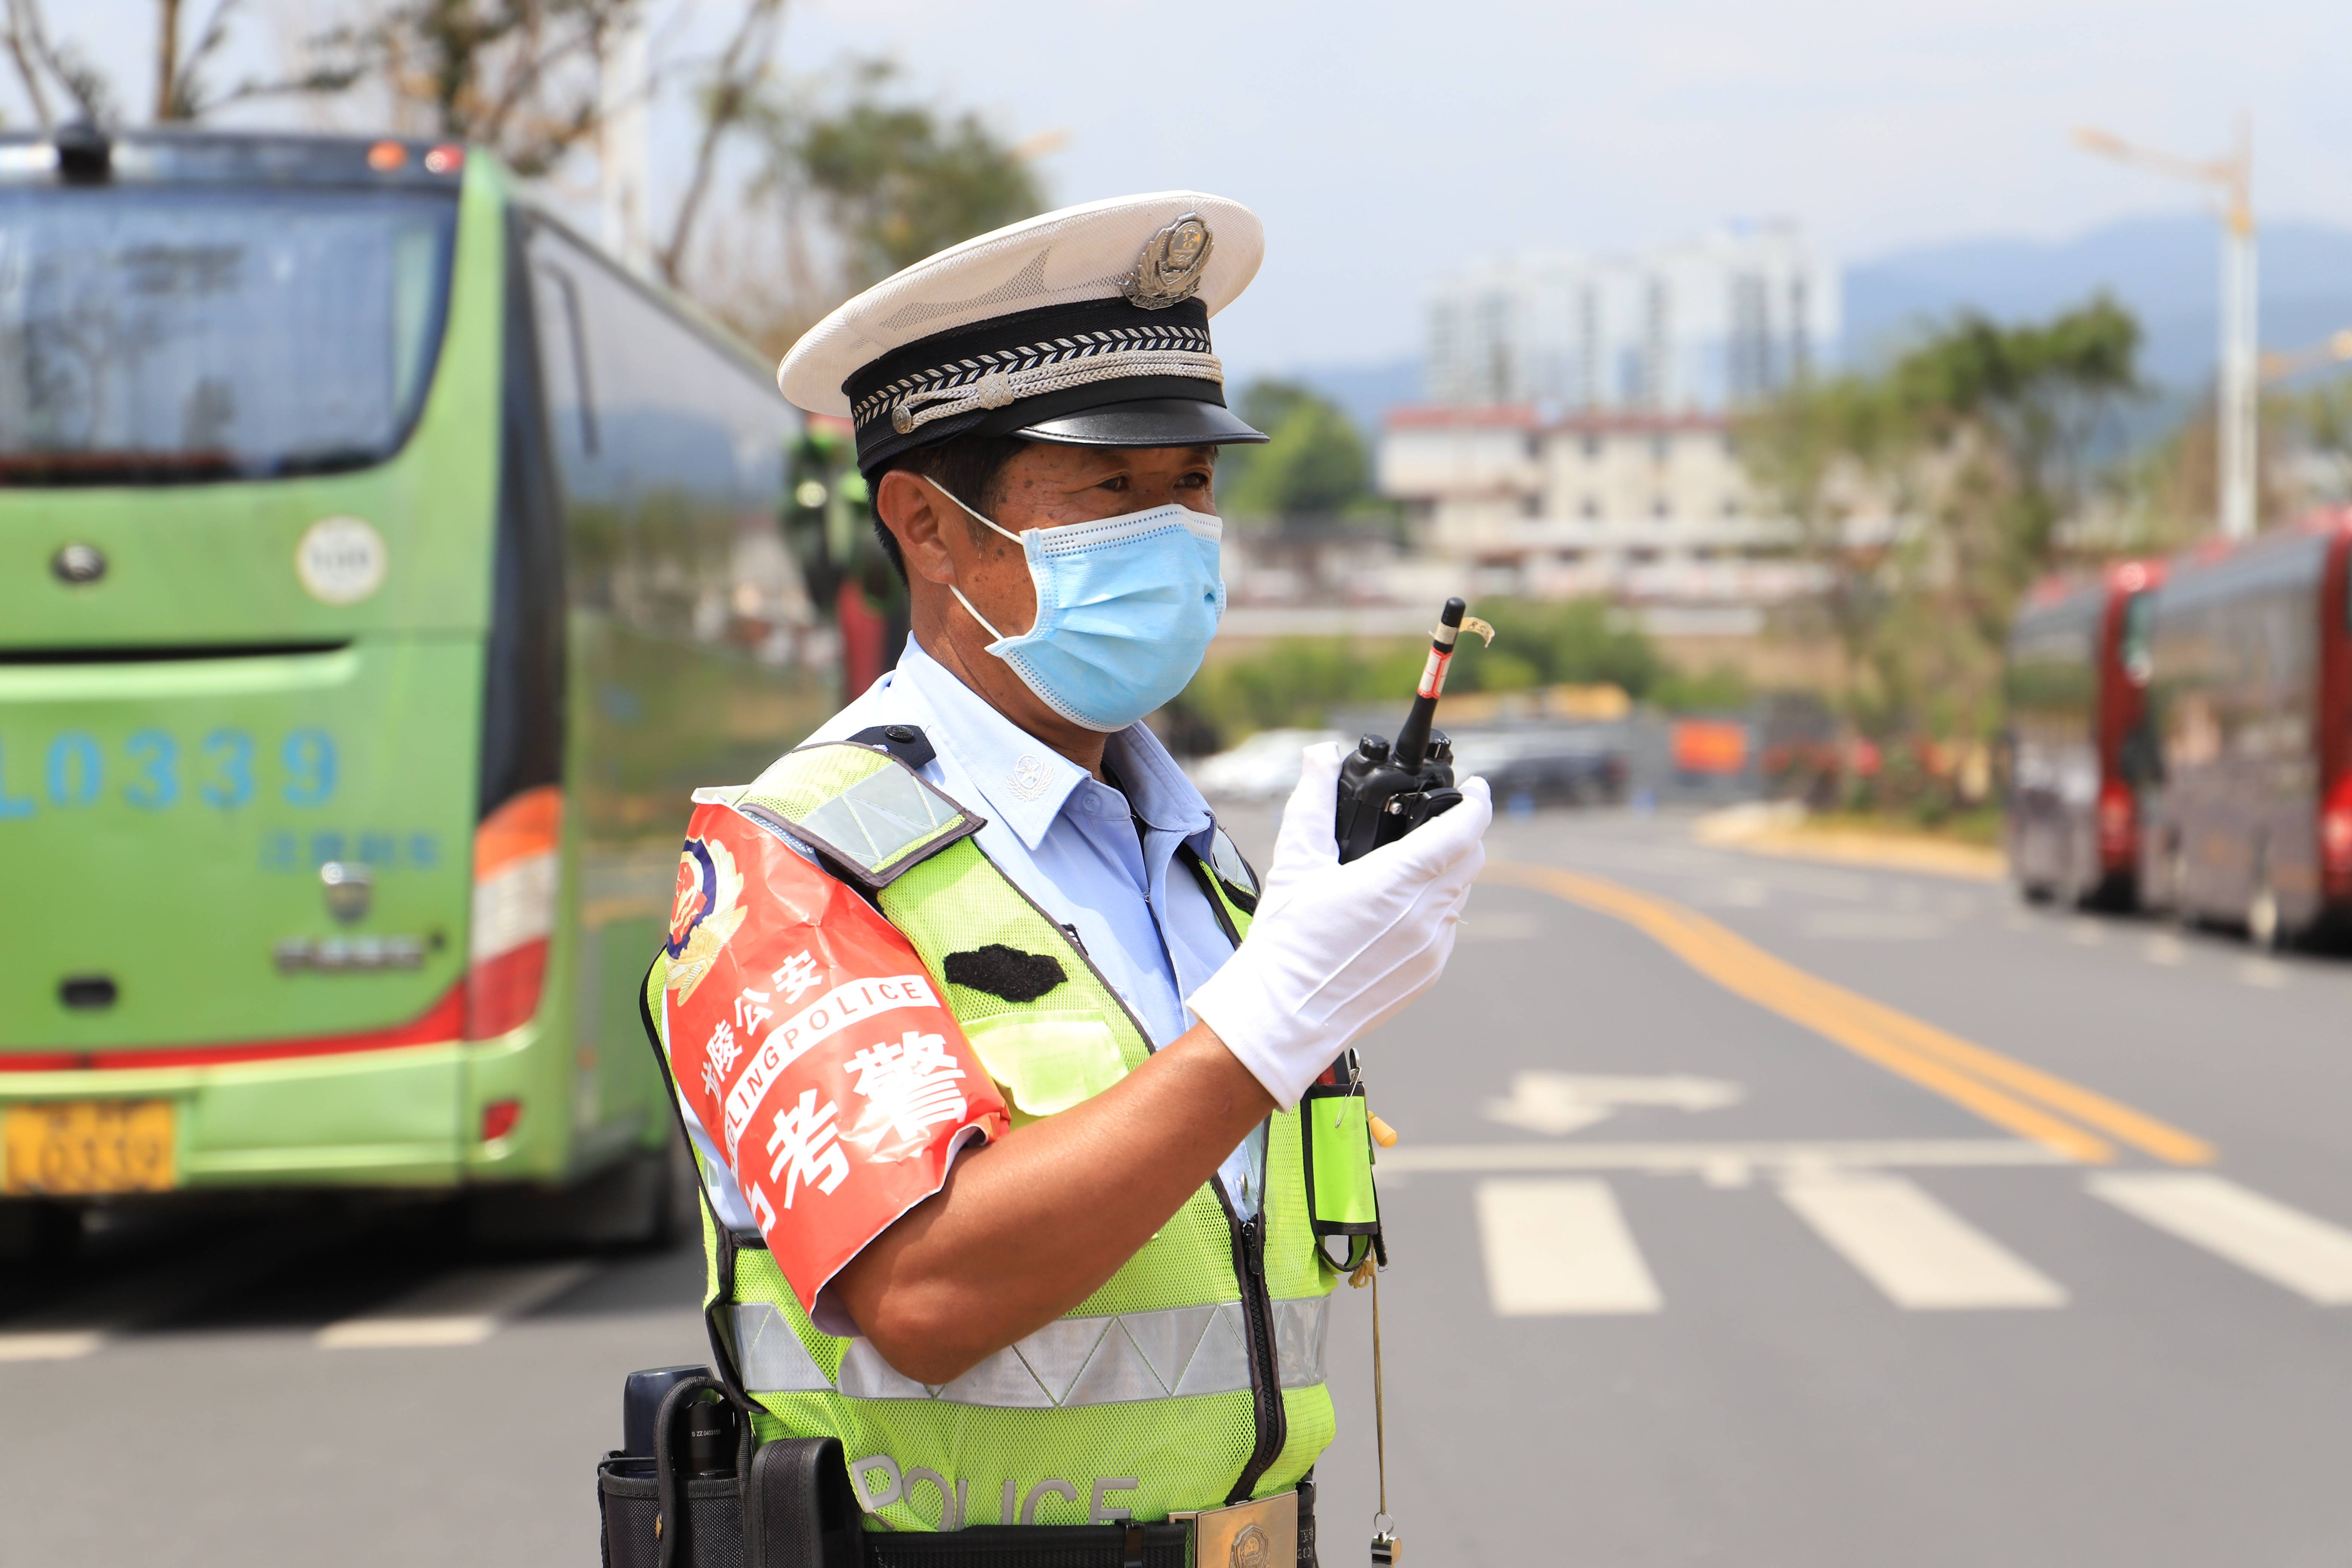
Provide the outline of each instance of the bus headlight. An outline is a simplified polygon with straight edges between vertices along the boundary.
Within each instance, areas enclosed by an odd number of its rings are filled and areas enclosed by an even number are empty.
[[[466,1035],[470,1040],[492,1037],[517,1027],[533,1016],[540,1001],[553,927],[560,871],[561,791],[552,785],[530,789],[498,807],[476,831],[466,1006]]]

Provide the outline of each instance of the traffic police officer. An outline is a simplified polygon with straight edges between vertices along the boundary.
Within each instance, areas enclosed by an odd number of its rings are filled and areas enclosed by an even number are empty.
[[[1290,1508],[1334,1426],[1321,1369],[1326,1297],[1363,1252],[1370,1160],[1349,1045],[1434,983],[1449,952],[1491,810],[1484,781],[1467,781],[1463,805],[1405,838],[1342,867],[1332,841],[1339,747],[1309,749],[1263,889],[1143,720],[1193,676],[1224,607],[1213,481],[1219,447],[1266,439],[1229,412],[1207,322],[1250,281],[1264,248],[1256,216],[1233,201],[1181,191],[1073,206],[976,238],[908,268],[836,310],[785,357],[779,384],[805,410],[850,417],[882,544],[910,584],[913,634],[896,668],[750,788],[804,858],[852,881],[922,958],[1009,1110],[1009,1133],[959,1144],[935,1194],[877,1222],[821,1289],[775,1261],[818,1198],[747,1205],[729,1136],[686,1117],[706,1177],[712,1340],[724,1375],[759,1405],[761,1436],[838,1436],[870,1527],[937,1531],[1015,1524],[1071,1530],[1239,1510],[1223,1527],[1237,1561],[1288,1563]],[[845,852],[821,813],[859,777],[907,769],[937,805],[859,811],[868,849]],[[921,823],[949,817],[980,826],[948,842]],[[906,817],[919,818],[906,847],[881,842]]]

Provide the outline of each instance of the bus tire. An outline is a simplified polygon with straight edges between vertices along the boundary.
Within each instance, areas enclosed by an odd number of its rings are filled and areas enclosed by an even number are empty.
[[[2259,863],[2252,894],[2249,898],[2245,917],[2245,926],[2249,940],[2259,952],[2273,952],[2282,951],[2291,945],[2291,935],[2286,927],[2266,858]]]
[[[2185,841],[2173,845],[2168,857],[2168,910],[2175,922],[2184,930],[2194,931],[2202,928],[2202,917],[2189,897],[2189,855]]]
[[[527,1185],[486,1189],[470,1194],[464,1211],[467,1240],[479,1250],[499,1252],[663,1250],[676,1243],[680,1234],[680,1187],[674,1151],[667,1144],[656,1150],[639,1150],[570,1185],[559,1187]]]
[[[82,1230],[80,1211],[65,1205],[35,1199],[0,1201],[0,1261],[30,1264],[60,1264],[70,1260],[79,1249]]]

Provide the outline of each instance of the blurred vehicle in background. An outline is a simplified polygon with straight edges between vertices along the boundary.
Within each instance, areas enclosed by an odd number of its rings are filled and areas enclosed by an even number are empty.
[[[2013,620],[2008,644],[2006,682],[2010,718],[2011,784],[2006,849],[2012,878],[2026,898],[2127,910],[2137,901],[2140,854],[2140,807],[2132,774],[2145,772],[2151,743],[2147,726],[2147,689],[2150,678],[2149,622],[2165,568],[2159,563],[2126,563],[2091,578],[2054,579],[2035,587]]]
[[[0,1235],[60,1234],[72,1205],[131,1191],[326,1186],[483,1193],[471,1212],[486,1235],[650,1240],[667,1224],[671,1120],[637,1023],[636,984],[668,924],[689,790],[752,774],[833,708],[835,653],[779,533],[786,449],[801,428],[761,362],[680,301],[629,275],[518,195],[499,167],[456,144],[264,135],[95,133],[0,137]]]
[[[2140,886],[2146,901],[2188,919],[2242,923],[2255,942],[2273,946],[2340,921],[2352,906],[2352,627],[2347,627],[2347,562],[2352,552],[2352,510],[2320,513],[2234,548],[2211,545],[2177,557],[2154,601],[2149,647],[2151,745],[2127,762],[2143,812]]]
[[[1297,785],[1302,770],[1301,751],[1310,745],[1344,741],[1338,730],[1277,729],[1259,731],[1231,749],[1189,763],[1191,777],[1205,797],[1228,800],[1280,800]]]
[[[829,613],[838,634],[843,700],[862,694],[892,668],[910,632],[910,602],[907,583],[890,563],[877,535],[866,482],[856,466],[851,422],[818,416],[807,417],[806,427],[790,449],[783,530],[807,592],[820,614]]]
[[[1622,725],[1536,726],[1451,730],[1457,777],[1486,777],[1497,803],[1593,805],[1620,803],[1626,795],[1628,767]],[[1353,742],[1339,730],[1279,729],[1259,731],[1228,751],[1189,763],[1191,776],[1205,796],[1223,801],[1279,801],[1297,784],[1302,748],[1325,742]]]
[[[1622,803],[1625,795],[1628,770],[1621,726],[1591,725],[1468,731],[1454,735],[1457,777],[1480,776],[1488,780],[1496,805],[1507,808],[1517,804],[1584,805]]]

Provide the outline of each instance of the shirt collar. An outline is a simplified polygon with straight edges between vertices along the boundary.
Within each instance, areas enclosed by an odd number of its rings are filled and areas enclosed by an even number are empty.
[[[1090,776],[1084,770],[1014,724],[929,655],[910,637],[896,669],[898,680],[908,685],[940,721],[936,729],[926,732],[936,748],[950,755],[988,805],[990,815],[1012,829],[1028,849],[1036,850],[1071,792]]]
[[[1139,722],[1112,736],[1106,751],[1136,816],[1152,830],[1179,833],[1189,838],[1206,833],[1213,820],[1206,801],[1150,729]]]
[[[1004,824],[1033,851],[1039,847],[1073,791],[1090,779],[1088,773],[1013,723],[932,658],[910,637],[895,672],[940,722],[928,735],[937,748],[951,756],[996,819]],[[1213,822],[1205,800],[1150,730],[1139,722],[1112,735],[1107,750],[1136,816],[1149,827],[1195,837],[1205,834]]]

